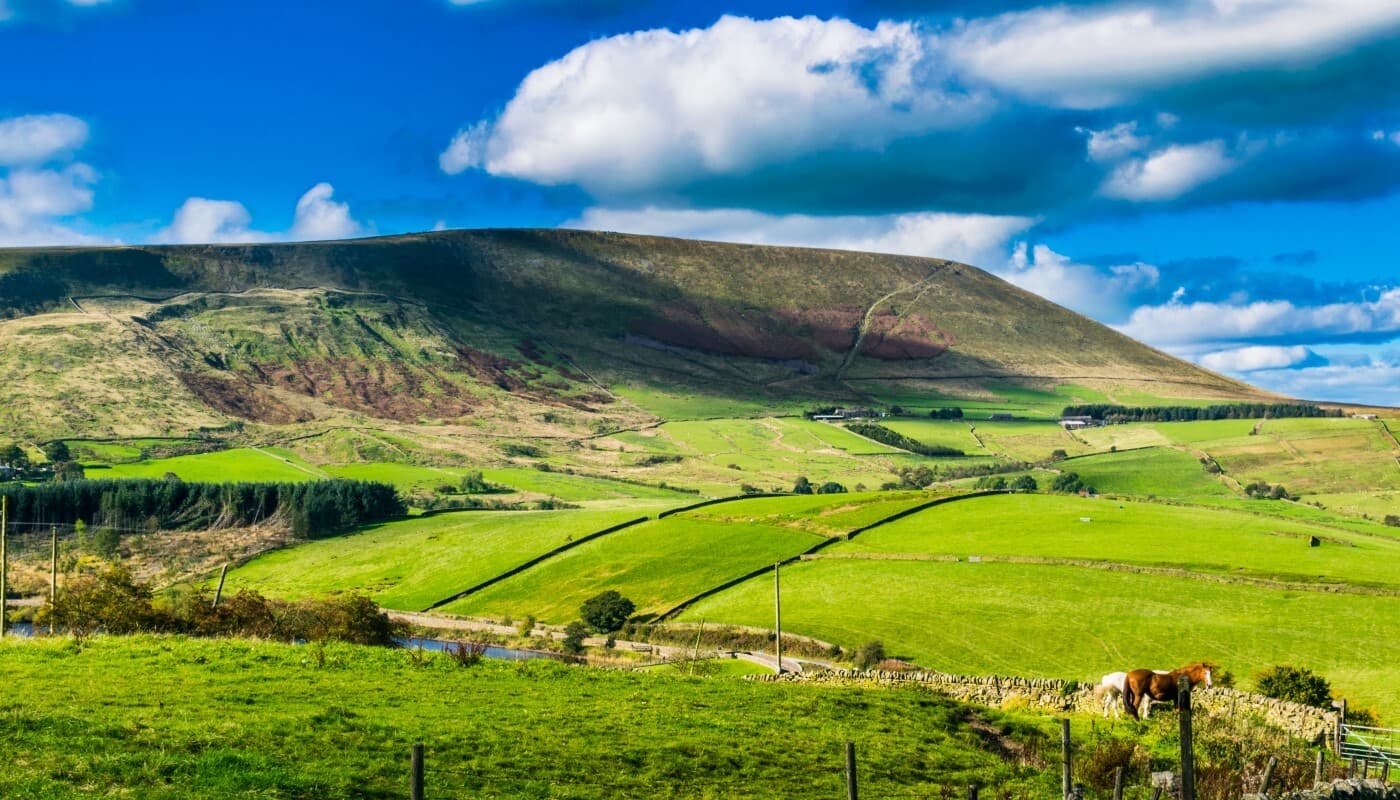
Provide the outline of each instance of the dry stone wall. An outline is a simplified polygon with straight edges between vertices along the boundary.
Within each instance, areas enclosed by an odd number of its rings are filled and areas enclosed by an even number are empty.
[[[752,681],[790,681],[823,684],[879,686],[911,686],[927,688],[963,701],[991,707],[1027,707],[1056,713],[1077,712],[1100,713],[1103,702],[1095,695],[1093,683],[1047,679],[992,676],[964,676],[931,671],[859,671],[833,670],[819,673],[751,676]],[[1193,706],[1204,713],[1233,716],[1245,714],[1257,715],[1270,725],[1309,741],[1325,739],[1336,726],[1336,712],[1275,699],[1222,687],[1199,687],[1192,692]]]

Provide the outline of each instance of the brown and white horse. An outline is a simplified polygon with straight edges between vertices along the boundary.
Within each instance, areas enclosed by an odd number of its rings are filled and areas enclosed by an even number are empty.
[[[1139,718],[1140,705],[1143,718],[1149,714],[1151,701],[1176,702],[1179,678],[1184,675],[1188,677],[1192,688],[1201,682],[1210,688],[1212,665],[1206,662],[1198,662],[1167,672],[1139,669],[1128,672],[1123,684],[1123,705],[1133,718]]]

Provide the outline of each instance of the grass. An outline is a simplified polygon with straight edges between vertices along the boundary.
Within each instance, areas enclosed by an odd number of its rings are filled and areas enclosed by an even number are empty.
[[[293,457],[265,452],[255,448],[237,448],[228,450],[200,454],[109,465],[87,465],[87,475],[91,478],[161,478],[168,473],[173,473],[183,480],[193,482],[255,481],[295,482],[328,477],[326,473]]]
[[[942,420],[899,417],[893,417],[878,421],[881,425],[928,445],[947,447],[959,450],[969,454],[986,455],[991,453],[969,432],[969,425],[979,423],[960,420]]]
[[[874,797],[935,796],[974,781],[1004,786],[1017,799],[1048,796],[1056,784],[1050,770],[1010,766],[972,727],[1043,742],[1044,720],[963,706],[923,692],[747,683],[729,678],[685,678],[658,672],[601,671],[546,662],[489,662],[464,670],[438,654],[419,660],[406,651],[336,645],[297,646],[239,641],[98,637],[80,651],[64,639],[0,643],[0,680],[8,689],[0,703],[0,738],[9,756],[0,777],[0,796],[57,799],[128,795],[153,800],[223,800],[227,798],[406,798],[410,746],[425,744],[425,795],[436,798],[713,798],[747,796],[802,798],[840,795],[844,788],[842,748],[846,740],[858,741],[862,791]]]
[[[972,498],[930,509],[870,531],[824,552],[832,553],[1015,556],[1068,559],[1179,569],[1225,576],[1239,576],[1305,583],[1321,582],[1384,587],[1400,592],[1400,541],[1348,534],[1304,523],[1272,519],[1239,512],[1064,496],[1027,494]],[[1327,539],[1318,547],[1308,547],[1309,535]]]
[[[562,624],[577,618],[579,606],[587,599],[606,590],[617,590],[636,604],[638,614],[658,614],[690,597],[750,571],[796,555],[822,540],[814,534],[761,524],[716,522],[682,514],[635,526],[579,546],[490,587],[441,608],[445,612],[465,615],[522,617],[532,614],[544,622]]]
[[[296,596],[337,591],[366,592],[382,605],[393,609],[420,610],[574,539],[644,514],[636,508],[600,511],[490,512],[457,512],[371,526],[353,535],[307,543],[297,547],[268,553],[229,573],[229,590],[247,587],[272,596]]]
[[[1236,497],[1234,493],[1219,480],[1204,471],[1202,464],[1191,455],[1169,448],[1153,447],[1145,449],[1075,458],[1056,465],[1062,470],[1078,473],[1086,484],[1094,487],[1101,493],[1193,499],[1204,497]]]
[[[672,662],[644,668],[648,672],[684,675],[696,674],[708,677],[740,677],[748,675],[772,674],[772,667],[739,658],[720,658],[707,660],[694,667],[688,662]]]
[[[600,478],[525,468],[486,468],[480,470],[487,481],[521,491],[548,495],[567,501],[583,501],[628,499],[669,501],[678,506],[698,499],[695,495],[668,489]]]
[[[783,572],[784,630],[854,647],[871,639],[882,639],[888,652],[933,668],[957,673],[1047,676],[1092,680],[1110,671],[1140,667],[1166,668],[1209,658],[1243,677],[1280,662],[1308,666],[1324,676],[1357,706],[1373,706],[1388,720],[1400,716],[1400,699],[1394,694],[1394,665],[1400,657],[1400,639],[1394,635],[1394,620],[1400,617],[1400,598],[1273,590],[1180,577],[1136,574],[1056,565],[822,558],[793,565]],[[772,582],[755,579],[697,604],[682,615],[682,621],[715,620],[758,626],[771,625]]]
[[[402,491],[431,490],[443,485],[456,487],[467,470],[431,467],[389,462],[375,462],[323,467],[324,472],[336,477],[389,483]]]
[[[713,505],[687,512],[687,516],[697,519],[736,522],[753,522],[808,531],[824,536],[839,536],[857,528],[863,527],[933,499],[939,495],[921,491],[904,491],[760,498]]]

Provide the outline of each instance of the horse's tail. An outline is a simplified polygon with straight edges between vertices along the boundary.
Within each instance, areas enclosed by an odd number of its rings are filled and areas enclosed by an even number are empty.
[[[1137,708],[1137,699],[1132,684],[1130,680],[1125,679],[1123,683],[1123,690],[1122,695],[1125,708],[1133,719],[1139,719]]]

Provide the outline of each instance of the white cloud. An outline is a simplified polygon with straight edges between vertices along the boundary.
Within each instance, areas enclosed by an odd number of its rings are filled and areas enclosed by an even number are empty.
[[[1126,161],[1114,169],[1100,189],[1104,196],[1133,201],[1162,201],[1175,199],[1225,174],[1235,167],[1237,162],[1225,154],[1224,143],[1219,140],[1190,145],[1174,145],[1151,153],[1148,157]]]
[[[297,201],[292,228],[284,233],[269,232],[251,228],[252,216],[243,204],[235,201],[190,197],[176,211],[171,225],[157,232],[152,241],[156,243],[173,244],[244,243],[286,241],[324,240],[350,237],[362,231],[362,226],[351,217],[348,204],[333,202],[333,185],[323,182],[312,187]]]
[[[870,216],[847,216],[773,215],[747,210],[684,210],[649,208],[634,210],[591,208],[563,226],[742,243],[830,248],[942,258],[987,267],[1003,264],[1009,240],[1032,226],[1037,220],[1028,217],[934,213]]]
[[[871,30],[842,19],[784,18],[762,21],[725,15],[710,28],[683,31],[649,30],[593,41],[530,73],[497,119],[479,122],[460,131],[439,161],[451,173],[471,167],[549,185],[576,183],[597,196],[637,193],[707,176],[745,175],[759,166],[798,161],[814,153],[836,150],[875,153],[895,139],[923,132],[961,128],[987,111],[986,97],[971,92],[947,90],[926,74],[932,57],[928,39],[913,24],[884,22]]]
[[[1025,289],[1066,307],[1097,319],[1109,321],[1125,318],[1134,304],[1135,298],[1157,286],[1160,276],[1158,268],[1150,264],[1138,263],[1112,266],[1106,269],[1078,263],[1044,245],[1029,246],[1022,242],[1017,245],[1006,269],[999,272],[1000,276]]]
[[[1312,341],[1375,338],[1400,333],[1400,288],[1383,290],[1375,300],[1335,303],[1302,308],[1284,300],[1236,304],[1207,302],[1185,303],[1174,302],[1157,306],[1146,306],[1136,309],[1121,330],[1126,334],[1150,343],[1165,345],[1187,345],[1218,342],[1244,342],[1285,339]]]
[[[1253,372],[1261,370],[1285,369],[1297,366],[1316,358],[1316,354],[1305,346],[1269,346],[1255,345],[1230,350],[1211,352],[1201,357],[1197,362],[1202,366],[1219,372],[1236,373]]]
[[[1389,133],[1383,130],[1375,130],[1372,135],[1373,141],[1388,141],[1400,147],[1400,129]]]
[[[89,132],[87,124],[83,120],[64,114],[30,115],[0,120],[0,166],[31,166],[53,161],[67,161],[86,142]]]
[[[158,243],[175,244],[242,243],[271,241],[276,238],[273,234],[249,229],[251,215],[240,202],[190,197],[176,211],[171,225],[157,233],[153,240]]]
[[[1189,82],[1218,73],[1273,69],[1297,72],[1335,54],[1400,31],[1400,4],[1370,0],[1199,0],[1191,3],[1148,5],[1130,2],[1101,7],[1052,6],[971,21],[945,38],[950,60],[963,74],[1024,95],[1074,108],[1101,108],[1133,99],[1144,92]]]
[[[1369,355],[1343,363],[1334,363],[1313,367],[1255,371],[1247,375],[1249,381],[1257,386],[1288,396],[1322,401],[1347,402],[1393,407],[1400,392],[1400,359],[1379,354]]]
[[[1113,162],[1146,149],[1149,143],[1148,138],[1137,134],[1137,122],[1127,122],[1118,124],[1106,130],[1092,130],[1080,128],[1079,132],[1088,135],[1087,151],[1090,158],[1097,162]]]
[[[333,202],[334,189],[330,183],[322,182],[314,186],[301,197],[296,206],[294,222],[289,237],[294,240],[325,240],[349,238],[361,232],[361,225],[351,217],[348,204]]]

